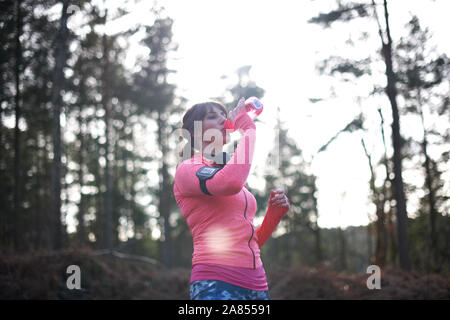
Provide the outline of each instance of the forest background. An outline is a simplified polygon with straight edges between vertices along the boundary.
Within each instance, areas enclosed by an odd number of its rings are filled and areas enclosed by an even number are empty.
[[[45,1],[2,1],[0,14],[1,42],[0,69],[0,168],[1,194],[0,235],[2,286],[5,297],[30,297],[13,279],[21,278],[24,266],[38,259],[47,269],[52,260],[74,255],[81,265],[85,256],[111,258],[138,261],[167,272],[166,277],[184,275],[181,282],[186,283],[192,255],[192,238],[173,196],[173,176],[179,160],[178,152],[185,143],[178,138],[182,115],[194,103],[178,90],[174,68],[178,46],[173,40],[173,27],[177,22],[158,1],[147,7],[147,23],[121,24],[120,31],[112,32],[109,25],[136,12],[139,1]],[[327,8],[309,17],[307,22],[317,27],[324,34],[347,27],[352,30],[345,44],[349,51],[320,50],[314,62],[316,75],[330,86],[322,94],[309,96],[303,108],[318,109],[325,103],[336,103],[335,108],[347,108],[338,102],[350,91],[359,113],[330,135],[320,134],[329,128],[315,128],[311,135],[323,137],[321,145],[314,154],[307,154],[301,149],[302,141],[283,114],[286,105],[264,98],[267,91],[252,78],[252,65],[239,66],[221,79],[224,84],[219,95],[212,97],[232,109],[240,96],[255,96],[272,103],[266,106],[273,120],[256,120],[257,128],[270,134],[261,141],[268,150],[263,159],[270,165],[256,165],[249,178],[249,189],[257,198],[258,210],[255,225],[264,217],[270,190],[283,187],[291,202],[291,209],[261,253],[266,270],[278,280],[280,268],[296,270],[306,277],[320,270],[334,278],[365,273],[369,265],[377,265],[385,271],[414,273],[415,277],[438,275],[443,278],[443,296],[449,298],[450,246],[449,122],[450,62],[447,54],[431,43],[432,33],[413,12],[403,28],[393,31],[388,1],[329,1]],[[368,197],[359,201],[367,202],[366,225],[321,227],[320,198],[323,194],[313,162],[328,152],[345,136],[356,138],[364,162]],[[370,23],[368,30],[351,29],[351,25],[359,21]],[[333,215],[342,217],[346,208],[335,204]],[[337,186],[334,194],[344,199],[348,191]],[[368,49],[351,55],[355,47]],[[282,62],[269,61],[272,69]],[[232,152],[237,140],[236,136],[228,151]],[[415,125],[413,129],[402,127],[403,123]],[[129,50],[136,46],[140,48],[135,55]],[[169,293],[162,298],[177,298]],[[47,297],[38,290],[37,297]],[[428,1],[431,7],[440,2]],[[301,298],[300,292],[290,298]],[[130,68],[130,55],[135,58]]]

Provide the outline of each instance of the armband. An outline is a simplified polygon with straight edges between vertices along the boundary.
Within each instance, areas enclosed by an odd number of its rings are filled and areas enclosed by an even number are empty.
[[[212,178],[218,171],[222,169],[223,168],[217,167],[213,167],[205,166],[201,168],[196,172],[196,176],[199,178],[200,186],[202,192],[208,195],[213,195],[207,190],[206,186],[206,182],[207,180]]]

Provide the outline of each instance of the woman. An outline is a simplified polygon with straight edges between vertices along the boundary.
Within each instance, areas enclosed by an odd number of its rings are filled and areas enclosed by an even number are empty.
[[[219,103],[211,102],[196,104],[184,115],[182,128],[190,134],[191,155],[178,166],[175,176],[174,193],[178,205],[191,231],[194,246],[191,277],[190,298],[196,300],[216,300],[229,299],[244,300],[255,299],[260,300],[269,299],[267,280],[260,256],[260,249],[289,209],[289,201],[282,190],[272,190],[269,200],[269,206],[262,224],[256,229],[253,224],[253,218],[257,208],[255,198],[247,189],[245,185],[251,166],[256,140],[256,126],[245,110],[245,99],[241,98],[236,108],[231,111],[228,118],[225,107]],[[242,134],[232,158],[222,151],[223,145],[229,142],[230,138],[227,129],[227,120]],[[190,157],[196,148],[199,152]]]

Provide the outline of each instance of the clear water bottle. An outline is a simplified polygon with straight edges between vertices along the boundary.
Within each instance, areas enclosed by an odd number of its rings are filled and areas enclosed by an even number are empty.
[[[263,109],[263,105],[259,99],[255,97],[251,97],[247,99],[246,99],[245,103],[246,111],[252,120],[254,120],[258,115],[262,113]],[[236,130],[236,129],[233,125],[230,120],[227,120],[225,124],[225,129],[229,129]]]

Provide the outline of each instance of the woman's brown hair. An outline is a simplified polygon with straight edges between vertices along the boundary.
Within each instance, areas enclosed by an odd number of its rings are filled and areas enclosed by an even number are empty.
[[[190,137],[185,137],[188,141],[184,148],[180,151],[180,157],[184,160],[188,159],[194,155],[195,149],[199,149],[199,146],[195,144],[201,143],[201,141],[196,141],[194,138],[194,125],[195,121],[203,121],[207,112],[213,108],[218,108],[222,110],[226,114],[228,114],[226,107],[222,104],[218,102],[206,102],[200,103],[194,105],[187,111],[183,117],[183,123],[181,129],[180,140],[183,136],[183,132],[186,132],[186,129],[189,133]],[[186,148],[190,145],[190,154],[185,154]]]

